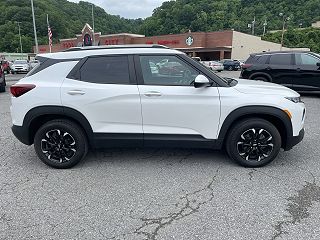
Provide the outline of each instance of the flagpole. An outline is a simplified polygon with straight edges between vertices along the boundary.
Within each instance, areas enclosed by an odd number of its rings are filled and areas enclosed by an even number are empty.
[[[38,42],[37,37],[36,27],[35,18],[34,11],[33,0],[31,0],[32,15],[33,19],[34,35],[36,47],[36,54],[40,53],[39,52]]]
[[[51,54],[52,50],[50,40],[50,38],[49,31],[48,32],[48,40],[50,52]],[[47,15],[47,22],[48,30],[49,30],[49,26],[48,13]]]

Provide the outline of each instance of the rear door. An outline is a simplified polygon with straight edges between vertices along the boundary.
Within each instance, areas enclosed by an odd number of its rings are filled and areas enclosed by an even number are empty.
[[[61,90],[62,105],[76,110],[83,114],[89,122],[97,139],[101,140],[120,139],[133,140],[132,143],[142,144],[143,136],[142,127],[141,106],[138,88],[136,84],[132,57],[125,55],[118,55],[114,56],[93,56],[83,60],[75,67],[80,69],[73,70],[64,81]]]
[[[316,64],[320,63],[320,59],[317,57],[311,54],[307,53],[296,53],[295,56],[295,66],[298,76],[297,78],[294,78],[293,83],[293,88],[298,91],[319,91],[320,89],[320,67]]]
[[[143,125],[145,144],[156,142],[162,145],[176,143],[179,141],[169,141],[176,140],[188,142],[202,143],[207,140],[216,139],[218,129],[220,114],[220,106],[219,93],[216,86],[201,88],[195,88],[193,84],[194,80],[201,72],[192,65],[180,57],[173,55],[145,55],[136,57],[137,74],[142,107]],[[149,66],[154,64],[159,67],[157,71],[153,71]],[[166,59],[167,65],[159,65],[159,64]]]
[[[269,59],[269,63],[270,64],[266,65],[265,72],[272,76],[273,82],[279,84],[292,88],[292,79],[296,77],[297,73],[295,69],[293,64],[294,62],[294,55],[290,53],[278,53],[276,54],[272,54]]]

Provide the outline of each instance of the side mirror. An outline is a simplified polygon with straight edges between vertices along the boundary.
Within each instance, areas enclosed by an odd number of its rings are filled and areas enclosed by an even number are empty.
[[[211,86],[211,84],[208,78],[203,75],[201,75],[201,74],[197,76],[194,81],[194,87],[197,88],[202,88]]]

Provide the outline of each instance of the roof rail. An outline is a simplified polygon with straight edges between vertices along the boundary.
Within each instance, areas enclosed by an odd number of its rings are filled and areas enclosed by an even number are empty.
[[[74,47],[64,50],[63,52],[81,51],[94,50],[112,49],[116,49],[135,48],[156,48],[169,49],[169,47],[161,45],[155,44],[129,44],[127,45],[109,45],[97,46],[79,47]]]

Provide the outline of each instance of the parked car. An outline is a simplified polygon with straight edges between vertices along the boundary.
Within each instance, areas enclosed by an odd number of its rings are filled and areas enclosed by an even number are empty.
[[[242,70],[242,66],[245,64],[245,60],[235,60],[238,61],[240,63],[240,67]]]
[[[2,60],[1,63],[2,68],[3,72],[7,72],[5,73],[9,74],[11,69],[10,64],[10,62],[5,60]]]
[[[261,167],[271,162],[278,154],[281,148],[288,150],[301,141],[304,135],[305,106],[298,93],[285,87],[271,83],[221,78],[201,64],[180,51],[157,45],[143,45],[132,47],[128,45],[119,46],[78,48],[64,52],[37,55],[40,65],[31,71],[17,83],[11,86],[12,100],[11,112],[13,124],[12,131],[21,142],[28,145],[34,144],[36,153],[43,162],[55,168],[68,168],[74,166],[85,157],[89,148],[105,148],[118,146],[151,147],[175,147],[220,149],[224,147],[231,158],[243,166],[252,167]],[[180,74],[166,75],[152,71],[152,62],[157,65],[165,59],[173,65],[179,65]]]
[[[224,70],[224,65],[222,63],[215,61],[202,61],[201,63],[203,64],[210,69],[214,71],[216,71],[220,72]]]
[[[180,63],[176,62],[168,62],[163,65],[162,66],[159,70],[159,74],[166,75],[179,75],[183,74],[183,70],[184,70],[183,66]],[[152,69],[151,70],[152,72]]]
[[[0,92],[5,92],[6,81],[5,80],[5,74],[1,63],[0,68]]]
[[[241,69],[240,62],[236,60],[228,59],[223,59],[225,60],[221,60],[220,63],[222,63],[224,67],[225,70],[233,71],[237,71],[237,70]]]
[[[268,52],[251,54],[245,64],[241,73],[241,77],[245,79],[251,79],[280,84],[298,91],[320,91],[320,55],[310,52],[287,51],[287,52],[281,51],[283,52]]]
[[[26,60],[15,60],[11,68],[11,72],[12,74],[16,73],[25,72],[29,72],[31,68],[31,67],[28,61]]]
[[[149,62],[150,68],[152,73],[159,73],[159,70],[157,66],[154,62]]]
[[[192,59],[194,59],[196,61],[201,62],[201,58],[199,57],[192,57]]]
[[[39,61],[37,60],[33,60],[29,62],[30,66],[31,69],[38,65],[39,63]]]

